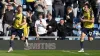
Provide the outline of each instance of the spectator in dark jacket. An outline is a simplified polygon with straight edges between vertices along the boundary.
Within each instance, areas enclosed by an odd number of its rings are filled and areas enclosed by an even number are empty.
[[[28,15],[27,20],[28,25],[30,28],[30,35],[35,36],[36,35],[35,30],[35,21],[37,20],[37,16],[33,13],[30,11],[28,11],[27,14]]]
[[[13,7],[9,4],[7,7],[7,9],[5,13],[3,19],[3,23],[2,21],[4,28],[4,32],[6,36],[8,36],[8,32],[7,34],[8,29],[10,29],[13,23],[14,13],[14,12],[11,8]]]
[[[71,7],[68,7],[67,9],[66,20],[65,18],[67,26],[71,27],[69,28],[69,32],[72,33],[70,35],[68,34],[70,36],[74,35],[73,34],[73,29],[70,29],[73,28],[73,23],[74,15]]]
[[[73,19],[74,17],[73,12],[71,7],[68,7],[67,10],[66,19],[65,19],[67,24],[69,24],[72,28],[73,26]]]
[[[68,36],[72,36],[73,33],[72,30],[78,30],[69,26],[71,25],[66,24],[63,19],[61,19],[59,24],[57,26],[57,32],[58,30],[57,34],[60,38],[61,40],[65,40],[65,37]]]
[[[65,23],[63,19],[61,19],[59,24],[57,26],[57,30],[58,30],[57,34],[60,38],[61,40],[65,40],[66,35],[67,33],[66,28],[67,28]]]
[[[56,31],[57,22],[53,19],[51,14],[48,14],[47,16],[47,20],[46,21],[48,25],[47,26],[47,35],[50,36],[56,36],[52,33]]]

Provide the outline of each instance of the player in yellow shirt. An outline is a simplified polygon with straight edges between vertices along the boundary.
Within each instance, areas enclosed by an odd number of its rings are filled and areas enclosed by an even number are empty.
[[[91,9],[89,4],[85,4],[85,5],[83,9],[83,18],[82,16],[81,21],[83,24],[82,31],[80,41],[81,50],[77,52],[84,52],[84,44],[83,46],[84,39],[86,35],[88,36],[88,40],[91,41],[93,40],[93,35],[94,21],[94,15],[92,9]]]
[[[17,35],[22,39],[20,40],[24,40],[26,36],[24,36],[25,32],[24,31],[26,25],[27,25],[25,16],[22,14],[22,6],[18,6],[17,9],[17,11],[15,15],[15,19],[13,23],[13,25],[11,31],[11,36],[10,43],[10,47],[8,51],[9,52],[13,51],[13,42],[16,35]],[[23,34],[23,35],[22,36],[22,34]]]

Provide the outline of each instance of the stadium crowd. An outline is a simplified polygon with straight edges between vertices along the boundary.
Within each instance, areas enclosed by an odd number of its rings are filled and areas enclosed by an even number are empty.
[[[100,0],[0,0],[0,17],[2,21],[3,34],[2,32],[1,35],[8,36],[11,34],[12,26],[15,19],[16,18],[15,15],[17,11],[17,7],[20,6],[24,7],[23,8],[23,15],[21,15],[26,17],[27,26],[27,30],[28,29],[26,34],[28,34],[30,36],[38,36],[36,37],[43,36],[58,36],[62,38],[60,39],[65,39],[66,36],[80,36],[81,32],[81,28],[82,24],[80,23],[80,19],[82,16],[84,4],[89,4],[91,9],[93,12],[95,19],[94,32],[95,34],[93,35],[99,35],[100,27],[100,15],[99,17],[100,9]]]

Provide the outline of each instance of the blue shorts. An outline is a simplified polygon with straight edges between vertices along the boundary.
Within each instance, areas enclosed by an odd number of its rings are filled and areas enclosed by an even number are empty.
[[[93,37],[93,28],[82,28],[82,33],[84,33],[89,37]]]
[[[22,37],[23,29],[18,29],[12,28],[11,31],[11,35],[18,35],[21,39]]]

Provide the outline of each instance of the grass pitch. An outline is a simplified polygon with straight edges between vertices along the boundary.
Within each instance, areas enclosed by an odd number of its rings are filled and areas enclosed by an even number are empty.
[[[0,56],[100,56],[100,50],[85,50],[85,52],[83,53],[78,53],[77,50],[73,50],[75,51],[71,50],[67,51],[69,50],[14,50],[13,52],[9,53],[6,52],[8,51],[0,51]]]

